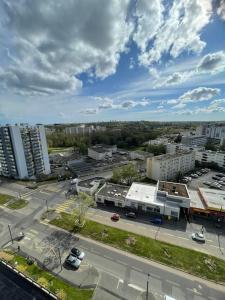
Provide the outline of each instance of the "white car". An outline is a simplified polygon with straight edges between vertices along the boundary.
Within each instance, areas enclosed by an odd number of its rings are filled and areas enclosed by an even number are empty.
[[[205,239],[204,234],[200,233],[192,233],[192,239],[196,241],[205,243]]]
[[[176,300],[176,299],[170,296],[166,295],[164,296],[164,300]]]

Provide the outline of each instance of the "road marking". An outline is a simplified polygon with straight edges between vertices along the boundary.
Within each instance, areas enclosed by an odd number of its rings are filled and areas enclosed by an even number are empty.
[[[31,232],[35,234],[39,234],[39,232],[33,229],[31,229],[30,228],[29,233]]]
[[[167,282],[174,286],[181,286],[175,282],[170,280],[166,280],[166,282]]]
[[[178,236],[171,234],[163,233],[162,231],[162,235],[163,234],[177,238],[186,240],[190,240],[187,238]]]
[[[137,271],[142,273],[144,271],[141,269],[136,267],[132,267],[133,270]]]
[[[141,287],[134,284],[130,284],[129,282],[128,286],[141,292],[144,292],[146,290],[142,288]]]
[[[201,295],[203,294],[201,293],[195,288],[191,289],[192,288],[185,288],[188,290],[194,293],[195,294],[202,296]]]

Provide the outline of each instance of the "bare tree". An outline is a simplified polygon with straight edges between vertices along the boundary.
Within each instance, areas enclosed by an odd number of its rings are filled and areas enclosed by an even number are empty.
[[[73,211],[72,213],[74,217],[75,221],[75,225],[81,227],[83,226],[85,221],[85,217],[89,207],[93,206],[95,203],[93,197],[83,192],[80,192],[79,194],[72,197],[73,200],[75,201],[76,207]]]

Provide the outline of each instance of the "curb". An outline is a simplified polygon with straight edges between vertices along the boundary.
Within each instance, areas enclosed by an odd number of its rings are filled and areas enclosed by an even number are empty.
[[[176,270],[190,276],[215,284],[219,285],[217,286],[225,287],[225,282],[218,282],[211,279],[208,279],[202,276],[195,275],[182,269],[176,267],[172,267],[165,264],[161,262],[159,262],[153,259],[150,259],[146,257],[133,254],[134,253],[127,252],[123,250],[116,246],[110,246],[109,244],[103,243],[87,237],[85,237],[79,234],[75,234],[69,231],[62,228],[48,223],[44,221],[39,222],[47,226],[69,233],[80,238],[81,239],[86,240],[92,243],[98,244],[100,246],[107,248],[112,251],[116,251],[127,256],[129,255],[131,258],[138,259],[142,259],[146,260],[145,263],[154,263],[158,265],[162,266],[168,269],[170,272]]]

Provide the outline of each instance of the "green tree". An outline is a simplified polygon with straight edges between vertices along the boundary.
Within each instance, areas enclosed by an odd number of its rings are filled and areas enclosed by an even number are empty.
[[[207,150],[216,151],[217,149],[214,143],[210,141],[206,143],[208,144],[205,145],[205,149]]]
[[[166,152],[166,146],[164,144],[161,144],[157,145],[148,145],[147,147],[147,151],[154,154],[155,155],[165,154]]]
[[[113,169],[113,173],[112,180],[115,184],[116,183],[130,185],[133,181],[138,180],[139,180],[139,177],[137,169],[135,165],[131,163],[128,164],[122,167],[116,168]]]
[[[75,220],[75,225],[79,227],[81,227],[84,225],[85,221],[85,217],[89,207],[93,206],[95,203],[93,197],[84,192],[80,192],[79,194],[72,197],[72,201],[73,199],[77,207],[72,211],[72,214]]]
[[[179,183],[181,180],[183,176],[183,173],[180,171],[178,171],[175,177],[175,181]]]

